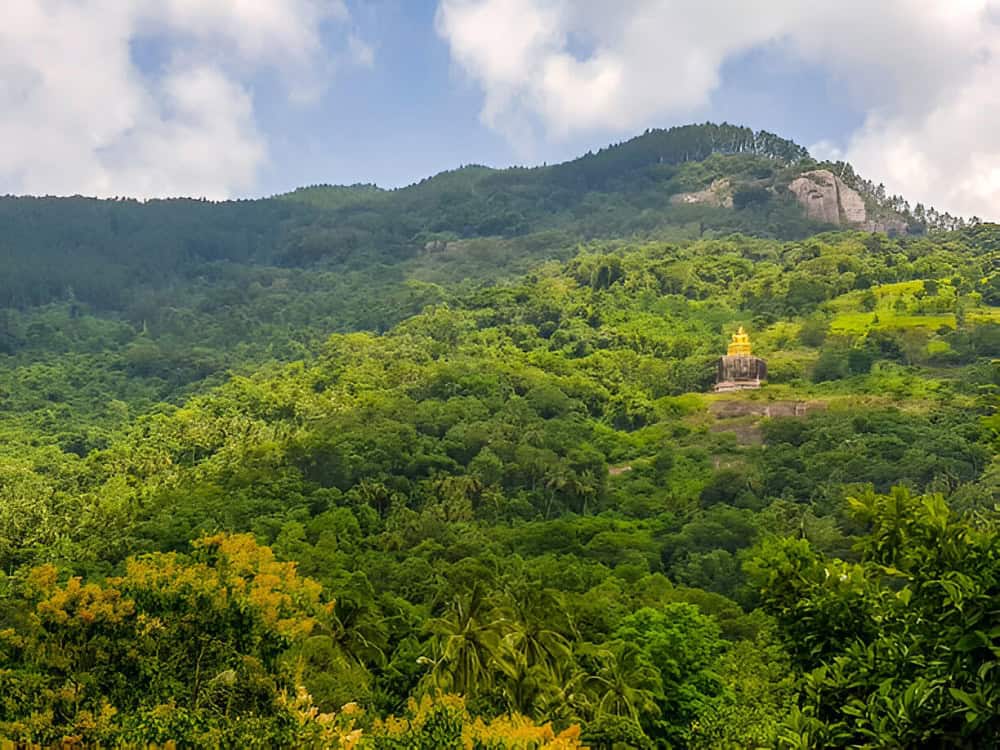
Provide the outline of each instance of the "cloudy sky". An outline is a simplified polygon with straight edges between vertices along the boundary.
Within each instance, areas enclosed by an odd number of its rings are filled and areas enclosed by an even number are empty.
[[[825,4],[794,0],[18,0],[4,4],[0,41],[0,193],[229,197],[274,194],[303,184],[371,182],[394,187],[467,162],[499,166],[560,161],[650,128],[710,119],[766,128],[808,146],[819,156],[847,157],[861,173],[911,198],[954,212],[1000,219],[1000,0],[842,0]]]

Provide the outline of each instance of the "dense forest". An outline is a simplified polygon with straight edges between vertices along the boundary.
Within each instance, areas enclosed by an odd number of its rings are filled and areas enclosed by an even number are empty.
[[[0,604],[0,741],[75,746],[559,749],[997,747],[1000,728],[1000,226],[933,220],[834,164],[873,207],[905,217],[909,231],[894,237],[810,222],[786,187],[817,162],[793,142],[743,128],[705,125],[657,131],[562,165],[506,170],[466,167],[400,190],[318,186],[263,201],[229,202],[0,198]],[[736,327],[744,325],[770,374],[761,390],[714,394],[715,363]],[[724,180],[733,188],[731,206],[670,201]]]

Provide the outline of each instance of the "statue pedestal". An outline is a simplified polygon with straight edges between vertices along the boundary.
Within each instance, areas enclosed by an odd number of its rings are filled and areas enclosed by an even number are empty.
[[[756,379],[755,380],[733,381],[725,381],[717,383],[714,387],[714,392],[724,392],[759,389],[763,381]]]
[[[759,389],[767,376],[766,362],[761,358],[750,355],[728,355],[720,358],[717,367],[717,376],[714,391],[719,392]]]

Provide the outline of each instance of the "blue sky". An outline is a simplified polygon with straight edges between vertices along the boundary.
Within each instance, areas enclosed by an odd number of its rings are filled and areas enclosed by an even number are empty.
[[[451,61],[447,43],[435,31],[436,0],[382,0],[355,14],[362,34],[373,41],[376,63],[370,68],[348,70],[334,79],[320,101],[304,106],[289,105],[275,81],[257,81],[254,88],[258,120],[270,144],[271,158],[252,194],[271,194],[307,184],[373,182],[385,187],[402,186],[441,171],[469,163],[503,166],[563,161],[653,128],[706,120],[731,122],[767,129],[806,145],[826,140],[841,143],[863,122],[863,113],[854,109],[820,66],[789,64],[778,52],[761,49],[739,55],[723,64],[721,86],[712,93],[710,104],[679,117],[650,117],[634,129],[599,129],[563,140],[541,140],[525,151],[480,121],[483,94]],[[331,48],[339,44],[339,28],[326,31],[326,44]]]
[[[848,0],[818,5],[790,0],[262,0],[22,0],[6,7],[0,45],[0,193],[152,197],[186,195],[218,198],[269,195],[307,184],[372,182],[391,188],[470,162],[499,166],[559,162],[654,128],[708,120],[733,122],[773,131],[808,147],[819,157],[847,158],[863,174],[912,199],[960,213],[1000,219],[1000,31],[999,0]]]
[[[508,142],[478,122],[482,95],[452,69],[447,46],[434,31],[435,2],[428,0],[384,0],[355,12],[360,34],[371,41],[376,62],[369,68],[352,68],[334,76],[326,92],[317,103],[297,106],[286,102],[280,85],[273,81],[257,88],[257,110],[272,149],[272,159],[262,175],[260,192],[267,194],[306,184],[372,182],[388,187],[403,185],[464,163],[511,164],[515,159]],[[339,44],[339,29],[328,29],[325,35],[329,48]]]

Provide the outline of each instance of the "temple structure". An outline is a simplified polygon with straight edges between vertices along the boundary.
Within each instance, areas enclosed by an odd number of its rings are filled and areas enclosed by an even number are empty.
[[[766,361],[753,355],[749,336],[741,326],[733,335],[726,355],[718,360],[715,392],[722,392],[760,388],[767,376]]]

